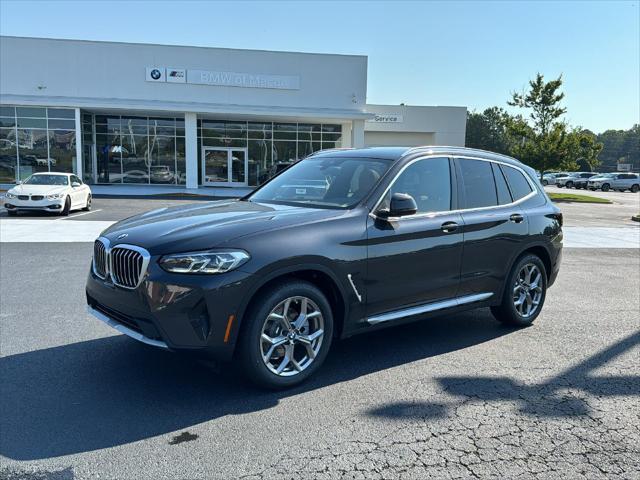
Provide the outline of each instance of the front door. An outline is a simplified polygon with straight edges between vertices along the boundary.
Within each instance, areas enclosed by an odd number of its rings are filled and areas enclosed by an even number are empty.
[[[376,210],[388,208],[389,200],[394,193],[403,193],[411,195],[417,203],[417,214],[388,221],[369,217],[367,226],[368,246],[367,310],[369,317],[408,307],[455,298],[458,289],[463,248],[462,219],[459,213],[454,210],[455,193],[450,160],[445,157],[421,159],[409,165],[394,181]]]
[[[215,186],[247,186],[248,161],[247,150],[240,148],[207,147],[203,149],[203,184]]]

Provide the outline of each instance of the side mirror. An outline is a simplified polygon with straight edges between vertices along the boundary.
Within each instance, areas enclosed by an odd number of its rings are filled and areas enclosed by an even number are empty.
[[[76,182],[72,182],[71,186],[75,188],[76,187],[80,187],[81,185],[80,183]]]
[[[380,216],[387,218],[390,217],[401,217],[415,214],[417,211],[417,206],[415,200],[411,195],[403,193],[394,193],[391,198],[389,210],[382,211],[378,212]]]
[[[19,185],[23,183],[22,180],[17,180],[16,183],[16,185]]]

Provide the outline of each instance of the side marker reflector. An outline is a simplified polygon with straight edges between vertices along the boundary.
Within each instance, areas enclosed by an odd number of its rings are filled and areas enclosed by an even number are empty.
[[[228,320],[224,338],[224,343],[227,343],[229,339],[232,325],[234,321],[235,317],[235,315],[229,315]]]

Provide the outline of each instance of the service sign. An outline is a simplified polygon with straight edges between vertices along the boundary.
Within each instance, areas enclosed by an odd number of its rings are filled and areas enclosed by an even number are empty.
[[[403,123],[403,116],[396,114],[375,114],[374,118],[366,120],[367,122],[374,123]]]

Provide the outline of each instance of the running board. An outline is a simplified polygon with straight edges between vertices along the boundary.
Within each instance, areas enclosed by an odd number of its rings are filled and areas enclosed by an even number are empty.
[[[467,304],[481,301],[491,297],[494,293],[489,292],[485,293],[475,294],[456,298],[407,308],[374,316],[367,319],[367,322],[372,325],[407,317],[445,309]]]

